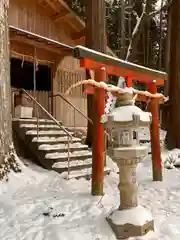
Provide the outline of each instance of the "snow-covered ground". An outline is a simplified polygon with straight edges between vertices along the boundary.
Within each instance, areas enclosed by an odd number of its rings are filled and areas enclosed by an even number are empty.
[[[92,197],[90,194],[91,182],[83,179],[77,180],[64,180],[58,173],[47,171],[27,161],[28,166],[23,166],[23,172],[17,175],[11,172],[9,181],[0,184],[0,239],[5,240],[79,240],[83,239],[90,240],[114,240],[116,239],[111,229],[106,221],[106,218],[112,210],[118,207],[119,201],[119,195],[117,187],[119,176],[114,172],[105,177],[104,186],[105,197]],[[137,168],[140,187],[140,203],[151,210],[155,221],[155,226],[156,234],[150,234],[143,238],[137,239],[146,239],[179,240],[180,238],[180,177],[180,171],[176,168],[169,170],[164,169],[164,180],[162,183],[152,182],[151,166],[150,155]]]

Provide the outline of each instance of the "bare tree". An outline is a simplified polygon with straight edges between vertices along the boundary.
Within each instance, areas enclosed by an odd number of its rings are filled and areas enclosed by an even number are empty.
[[[9,33],[8,18],[8,14],[9,0],[1,0],[0,3],[0,179],[4,178],[11,169],[17,172],[19,169],[18,163],[16,161],[16,156],[15,151],[13,146],[12,135],[12,130],[11,107],[11,101],[10,72],[9,49]]]
[[[124,0],[121,0],[121,20],[120,18],[121,24],[121,29],[118,30],[121,30],[121,48],[120,55],[123,60],[125,56],[125,19],[126,21],[125,16],[126,18],[125,13],[125,4]]]
[[[137,47],[139,40],[144,29],[144,27],[148,20],[155,17],[156,15],[160,13],[164,10],[168,9],[171,4],[172,1],[170,0],[164,3],[164,1],[162,1],[162,3],[158,10],[154,11],[151,12],[151,10],[152,0],[143,0],[142,3],[142,12],[140,16],[134,11],[133,10],[133,14],[136,18],[136,24],[133,30],[132,35],[130,39],[128,48],[126,56],[126,60],[131,61],[134,57],[136,55]]]
[[[133,14],[136,18],[136,23],[131,36],[129,40],[129,45],[127,51],[127,53],[125,53],[125,46],[123,46],[122,45],[123,44],[125,45],[125,16],[122,12],[122,11],[126,11],[125,1],[121,0],[121,48],[121,57],[126,59],[128,61],[132,61],[136,55],[138,47],[137,47],[141,36],[145,26],[149,19],[153,18],[163,10],[167,9],[170,5],[171,4],[171,0],[167,1],[164,5],[163,3],[158,10],[152,12],[151,10],[152,0],[143,0],[142,3],[142,11],[140,15],[139,15],[134,11],[133,10]],[[93,0],[87,0],[86,3],[86,27],[87,31],[86,40],[86,46],[93,49],[104,52],[105,44],[102,49],[94,45],[99,41],[99,45],[102,41],[100,39],[101,34],[96,33],[100,31],[94,27],[94,32],[92,37],[91,34],[92,23],[96,26],[96,21],[91,18],[97,10],[96,5],[92,5],[92,1]],[[88,117],[93,120],[93,95],[89,94],[87,98],[87,109]],[[88,121],[88,128],[86,143],[87,144],[91,147],[92,142],[93,132],[92,124]],[[104,12],[103,14],[102,11],[99,11],[98,14],[102,21],[103,17],[105,20]],[[87,75],[87,79],[91,76]],[[93,4],[97,4],[96,2]],[[98,39],[99,36],[99,40]]]

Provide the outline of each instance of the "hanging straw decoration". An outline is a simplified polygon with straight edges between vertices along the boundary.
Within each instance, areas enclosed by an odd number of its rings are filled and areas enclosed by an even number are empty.
[[[34,57],[31,55],[22,54],[13,50],[10,51],[11,57],[15,57],[20,59],[24,59],[25,62],[25,60],[30,61],[34,61]],[[51,65],[55,63],[55,61],[51,61],[43,59],[37,59],[38,63],[40,63],[44,65],[44,64],[46,65],[48,65],[46,64]]]
[[[21,68],[23,68],[24,64],[24,56],[22,57]]]
[[[38,65],[39,66],[37,58],[35,60],[36,64],[35,62],[35,70],[37,73],[38,69]]]
[[[69,95],[72,89],[79,86],[84,84],[88,84],[98,88],[101,88],[108,92],[110,92],[113,96],[118,97],[118,95],[122,94],[128,91],[130,93],[132,93],[134,101],[135,100],[143,100],[148,101],[150,97],[151,100],[154,99],[158,100],[159,103],[164,103],[169,100],[167,96],[166,98],[163,94],[159,93],[153,94],[147,91],[143,91],[137,90],[133,88],[125,88],[125,89],[109,84],[104,83],[106,82],[97,82],[94,80],[90,79],[88,80],[84,80],[72,85],[71,87],[66,90],[65,95]]]

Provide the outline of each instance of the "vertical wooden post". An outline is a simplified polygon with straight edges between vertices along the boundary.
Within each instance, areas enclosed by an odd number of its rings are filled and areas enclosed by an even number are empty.
[[[51,91],[49,99],[50,101],[50,105],[49,103],[51,111],[51,115],[55,116],[54,115],[54,101],[56,101],[56,98],[55,100],[53,96],[54,92],[54,79],[55,71],[55,67],[53,64],[50,66],[51,76]]]
[[[160,140],[159,126],[158,117],[158,106],[156,102],[155,101],[151,101],[149,107],[150,111],[152,115],[152,122],[150,128],[151,147],[152,157],[152,163],[153,177],[153,181],[162,181],[162,163],[161,159]],[[153,94],[157,93],[156,81],[154,79],[154,81],[148,84],[148,88],[149,92],[153,93]]]
[[[97,88],[96,87],[95,91],[93,108],[94,114],[94,121],[93,125],[94,129],[93,140],[92,151],[93,155],[92,160],[92,189],[91,194],[94,195],[102,195],[104,194],[103,190],[104,172],[104,128],[102,124],[100,122],[101,117],[104,113],[105,105],[105,92],[103,89]],[[95,72],[95,80],[99,82],[100,81],[105,81],[106,79],[106,73],[104,67],[103,69],[97,70]]]

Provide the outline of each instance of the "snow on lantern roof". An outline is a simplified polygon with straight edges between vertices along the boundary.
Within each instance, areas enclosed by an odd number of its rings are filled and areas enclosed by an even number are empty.
[[[132,105],[133,106],[122,106],[114,109],[111,113],[107,115],[103,115],[101,119],[101,123],[109,125],[114,125],[118,124],[119,128],[120,126],[124,127],[127,126],[132,127],[145,126],[150,124],[151,120],[151,113],[145,112],[136,106]]]

